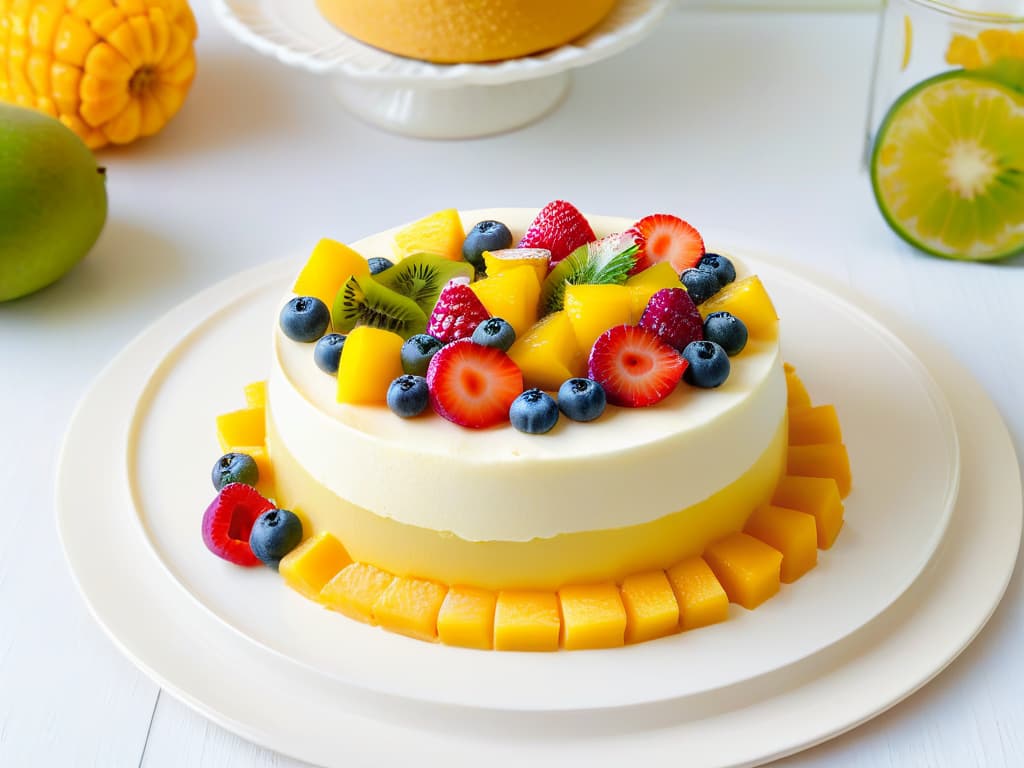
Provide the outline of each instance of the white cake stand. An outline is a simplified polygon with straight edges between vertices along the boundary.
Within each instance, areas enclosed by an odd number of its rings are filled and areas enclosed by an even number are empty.
[[[469,138],[503,132],[529,124],[555,108],[563,100],[570,83],[570,70],[609,57],[642,40],[667,10],[671,0],[620,0],[604,22],[572,43],[532,56],[481,64],[440,65],[397,56],[364,44],[341,33],[321,16],[312,0],[212,0],[216,16],[232,35],[261,53],[271,55],[283,63],[332,77],[334,90],[346,108],[362,119],[392,132],[423,138]]]

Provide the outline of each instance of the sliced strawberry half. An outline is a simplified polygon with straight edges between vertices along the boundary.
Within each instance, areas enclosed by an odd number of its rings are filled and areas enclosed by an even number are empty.
[[[202,523],[203,541],[211,552],[225,560],[241,566],[256,566],[262,564],[250,548],[249,539],[255,521],[262,513],[274,508],[273,504],[250,486],[240,483],[232,483],[225,486],[204,513]]]
[[[502,350],[477,344],[468,339],[461,339],[444,347],[431,358],[426,377],[433,409],[444,418],[462,426],[473,428],[486,428],[508,420],[511,404],[524,388],[522,373],[516,364]]]
[[[444,344],[471,336],[479,324],[491,316],[474,292],[463,282],[451,281],[442,290],[429,318],[426,333],[438,339]]]
[[[681,353],[690,342],[703,340],[703,319],[693,300],[685,288],[667,288],[656,291],[649,301],[638,324],[654,332],[664,341]]]
[[[675,216],[667,214],[653,214],[638,221],[628,232],[634,234],[639,247],[638,258],[631,274],[635,274],[659,262],[668,261],[679,275],[686,269],[695,267],[705,252],[704,242],[698,231],[687,222]]]
[[[555,266],[570,253],[577,248],[595,240],[596,237],[589,223],[580,211],[570,203],[562,200],[555,200],[544,206],[533,221],[517,247],[522,248],[544,248],[551,252],[549,269]]]
[[[602,334],[594,344],[589,359],[589,377],[603,386],[609,403],[629,407],[644,407],[660,402],[675,389],[688,365],[673,347],[662,340],[654,331],[637,326],[621,325],[612,328]]]

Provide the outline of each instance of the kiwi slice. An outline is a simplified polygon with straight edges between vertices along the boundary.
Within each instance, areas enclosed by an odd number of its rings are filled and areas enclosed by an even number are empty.
[[[572,252],[552,269],[542,285],[540,304],[543,315],[562,310],[566,285],[595,284],[624,284],[636,262],[638,247],[634,239],[626,234],[614,234],[597,241],[581,246]]]
[[[979,74],[959,72],[941,74],[917,85],[902,96],[888,112],[877,134],[871,160],[872,185],[880,210],[892,229],[909,243],[926,252],[943,257],[976,261],[1004,258],[1024,251],[1024,95]]]
[[[341,288],[335,298],[332,313],[334,329],[345,334],[357,325],[367,325],[396,333],[405,338],[424,332],[427,322],[427,316],[414,301],[378,283],[369,276],[352,276]]]
[[[456,277],[464,277],[472,280],[474,276],[474,266],[466,262],[455,261],[427,253],[417,253],[406,258],[375,276],[376,281],[381,285],[414,301],[427,316],[432,312],[441,291],[448,281]]]

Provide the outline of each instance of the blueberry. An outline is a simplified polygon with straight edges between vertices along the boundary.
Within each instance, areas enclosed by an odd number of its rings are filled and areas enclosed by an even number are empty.
[[[484,270],[483,251],[491,251],[505,249],[511,247],[513,238],[511,232],[505,224],[491,220],[478,222],[466,236],[462,250],[463,258],[479,270]]]
[[[525,391],[518,396],[511,405],[509,415],[512,425],[519,431],[531,434],[542,434],[551,430],[557,422],[559,417],[559,409],[554,399],[545,392],[539,389],[534,388]]]
[[[252,457],[243,453],[232,452],[221,456],[214,465],[212,472],[212,480],[215,490],[220,492],[224,486],[236,482],[255,487],[259,480],[259,471],[256,463]]]
[[[318,340],[314,348],[314,361],[321,370],[329,374],[336,374],[338,371],[340,359],[345,342],[346,336],[340,334],[332,333],[324,336]]]
[[[748,340],[748,331],[742,320],[727,311],[710,313],[705,320],[703,328],[703,333],[705,340],[714,342],[721,346],[730,358],[743,350]]]
[[[393,380],[387,392],[387,404],[394,413],[403,418],[411,418],[419,415],[426,409],[429,403],[429,391],[425,377],[414,375],[403,375]]]
[[[371,275],[376,275],[394,266],[394,263],[390,260],[384,257],[372,257],[367,259],[369,270]]]
[[[735,281],[736,277],[736,271],[734,266],[729,259],[721,255],[713,253],[706,253],[698,262],[696,268],[714,273],[718,280],[720,287],[724,286]]]
[[[431,359],[442,347],[443,343],[435,337],[425,334],[417,334],[406,340],[401,349],[400,355],[403,371],[407,374],[418,376],[425,376]]]
[[[490,318],[477,326],[472,336],[472,341],[477,344],[496,348],[506,352],[516,340],[516,334],[511,324],[500,318]]]
[[[602,415],[606,406],[606,394],[602,386],[596,381],[585,378],[573,378],[565,381],[561,386],[558,393],[558,405],[561,411],[569,418],[575,421],[584,422],[592,421]]]
[[[299,545],[303,537],[302,521],[291,511],[280,509],[271,509],[261,514],[254,523],[249,538],[249,544],[253,554],[267,566],[277,570],[281,559]]]
[[[695,304],[701,304],[720,290],[721,286],[715,274],[708,270],[693,268],[688,268],[681,274],[680,279]]]
[[[684,380],[691,385],[702,388],[715,388],[725,382],[729,375],[731,366],[729,359],[724,349],[717,342],[705,341],[693,341],[687,345],[682,354],[689,364],[684,374]]]
[[[295,341],[304,342],[313,342],[322,337],[330,323],[330,313],[325,303],[318,298],[305,296],[300,296],[292,299],[281,309],[279,320],[281,329],[287,337]]]

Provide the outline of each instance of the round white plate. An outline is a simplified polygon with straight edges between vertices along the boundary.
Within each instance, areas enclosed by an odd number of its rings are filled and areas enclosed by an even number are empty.
[[[736,684],[811,656],[869,622],[907,589],[930,558],[945,529],[956,495],[960,467],[955,428],[945,400],[925,369],[905,346],[864,313],[785,270],[745,258],[746,266],[763,277],[781,312],[784,355],[804,371],[816,401],[838,403],[857,487],[846,503],[846,523],[837,545],[820,556],[817,568],[752,614],[733,605],[728,623],[624,649],[558,654],[492,654],[421,643],[343,618],[293,593],[272,571],[237,568],[209,555],[198,533],[202,511],[214,495],[208,475],[219,454],[214,431],[215,415],[243,406],[241,388],[248,381],[265,378],[271,325],[298,264],[284,264],[222,284],[188,303],[177,318],[161,322],[138,342],[145,352],[122,368],[142,385],[127,443],[128,477],[137,516],[158,559],[199,604],[244,636],[292,660],[349,685],[401,697],[494,709],[543,710],[605,708],[687,696]],[[841,365],[820,365],[842,349]],[[605,670],[615,668],[616,683],[609,686]],[[822,611],[831,604],[844,606],[842,611]]]

